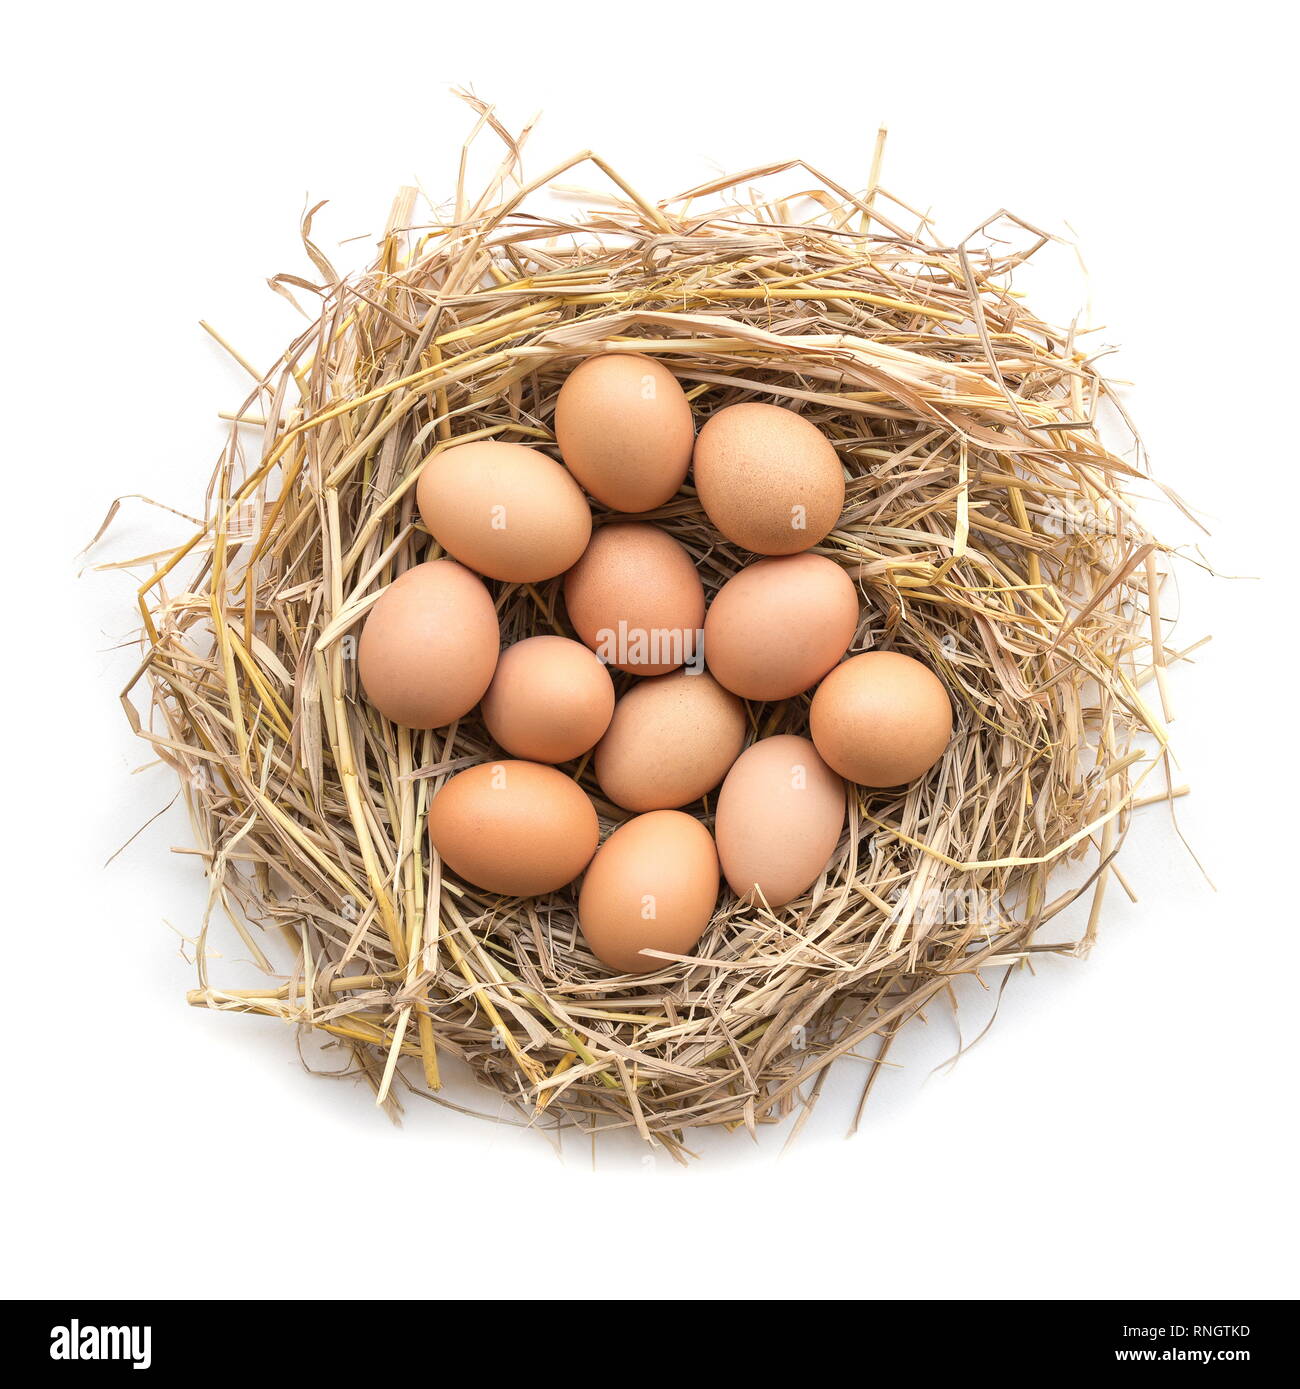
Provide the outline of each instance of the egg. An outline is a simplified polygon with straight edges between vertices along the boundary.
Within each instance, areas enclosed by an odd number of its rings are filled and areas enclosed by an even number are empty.
[[[762,555],[785,555],[803,551],[819,543],[837,524],[845,498],[844,474],[833,445],[817,427],[790,409],[758,402],[746,402],[724,408],[713,415],[700,431],[694,450],[694,479],[699,501],[714,526],[730,541]]]
[[[591,535],[591,509],[577,484],[562,466],[540,451],[513,443],[483,440],[455,446],[431,457],[422,469],[417,486],[417,502],[422,519],[433,536],[451,556],[482,575],[513,583],[538,582],[564,573],[581,555]]]
[[[491,736],[511,755],[539,763],[565,762],[590,750],[607,730],[615,708],[615,692],[608,670],[591,650],[577,642],[554,635],[538,635],[513,644],[501,653],[494,677],[482,701],[481,714]]]
[[[737,896],[778,908],[803,894],[824,871],[834,851],[844,825],[846,805],[844,784],[805,737],[781,735],[759,740],[744,751],[729,771],[718,796],[715,819],[716,846],[724,875]]]
[[[596,812],[587,794],[569,777],[552,767],[527,761],[515,760],[481,764],[451,777],[433,798],[428,815],[429,842],[448,867],[472,884],[500,895],[526,897],[553,891],[573,881],[589,863],[600,838]]]
[[[857,588],[842,567],[824,557],[807,553],[759,560],[741,570],[720,587],[709,606],[704,625],[704,654],[709,670],[725,688],[747,699],[769,701],[790,698],[809,689],[839,662],[852,641],[859,619]]]
[[[641,954],[646,948],[687,955],[696,945],[711,919],[719,888],[719,864],[712,837],[700,821],[676,810],[659,810],[635,817],[616,829],[597,852],[584,877],[578,904],[580,930],[591,951],[609,968],[620,973],[642,974],[669,967],[672,962]]]
[[[591,496],[616,512],[644,512],[664,504],[680,489],[690,465],[695,430],[690,405],[675,376],[659,362],[643,354],[615,353],[587,358],[568,376],[557,397],[554,421],[555,438],[565,465]]]
[[[564,578],[564,595],[568,615],[578,636],[608,664],[641,675],[660,675],[696,658],[704,614],[704,594],[700,578],[689,553],[661,528],[649,523],[618,522],[597,528],[585,553]]]
[[[705,673],[687,669],[637,682],[616,704],[610,726],[597,747],[594,760],[596,778],[608,798],[633,812],[681,807],[701,797],[718,784],[742,750],[748,723],[742,702]]]
[[[941,759],[952,733],[952,712],[945,686],[927,666],[901,653],[880,651],[854,656],[831,671],[816,690],[810,708],[810,733],[818,751],[830,767],[853,782],[878,788],[898,786],[924,775]]]
[[[395,579],[371,608],[362,631],[358,653],[358,672],[367,700],[395,723],[418,729],[440,728],[467,714],[482,697],[496,669],[501,637],[492,597],[480,579],[453,560],[437,560],[416,565]]]

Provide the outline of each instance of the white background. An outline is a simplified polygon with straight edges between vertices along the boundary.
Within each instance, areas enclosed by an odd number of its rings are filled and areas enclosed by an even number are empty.
[[[4,758],[5,864],[3,1291],[13,1295],[861,1296],[1296,1295],[1295,872],[1294,593],[1296,233],[1293,23],[1278,5],[612,5],[227,4],[26,6],[6,19],[3,381],[6,389]],[[534,173],[589,145],[652,197],[677,192],[717,172],[799,154],[856,187],[865,183],[876,125],[889,123],[885,185],[929,208],[953,239],[1002,206],[1078,240],[1089,274],[1062,251],[1040,287],[1051,311],[1101,322],[1161,475],[1200,508],[1219,581],[1184,565],[1182,641],[1215,637],[1174,683],[1181,825],[1218,889],[1210,889],[1158,808],[1143,812],[1124,865],[1139,905],[1112,889],[1102,941],[1086,963],[1050,961],[1012,983],[990,1035],[947,1070],[959,1033],[943,1009],[898,1044],[857,1138],[844,1140],[862,1073],[844,1062],[798,1143],[782,1158],[782,1135],[709,1139],[689,1172],[620,1148],[591,1153],[422,1104],[394,1129],[359,1085],[304,1075],[290,1032],[269,1021],[209,1015],[184,1006],[192,975],[179,950],[205,899],[181,815],[163,814],[106,869],[109,855],[170,800],[174,787],[129,735],[115,696],[132,666],[130,578],[81,572],[80,550],[117,494],[138,493],[194,510],[220,442],[216,411],[237,405],[245,382],[196,324],[209,318],[257,364],[271,360],[298,322],[264,279],[303,266],[295,228],[305,205],[329,197],[317,234],[345,265],[364,258],[397,186],[417,178],[438,197],[450,190],[469,115],[447,92],[469,83],[514,127],[545,109],[528,163]],[[141,552],[181,535],[183,525],[132,503],[94,562]],[[967,995],[961,1033],[978,1033],[988,1008]]]

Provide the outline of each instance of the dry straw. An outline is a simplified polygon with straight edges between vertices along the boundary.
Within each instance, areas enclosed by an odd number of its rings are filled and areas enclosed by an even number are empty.
[[[750,1128],[812,1107],[831,1062],[852,1052],[868,1060],[864,1099],[898,1029],[968,974],[992,981],[1043,952],[1080,953],[1092,943],[1115,862],[1136,804],[1168,796],[1166,646],[1159,607],[1164,551],[1133,512],[1143,468],[1103,446],[1097,422],[1118,404],[1075,337],[1038,320],[1009,286],[1012,272],[1048,238],[1004,213],[996,223],[1024,248],[982,230],[956,247],[876,183],[859,197],[802,164],[755,169],[653,205],[590,152],[525,183],[518,140],[475,101],[481,131],[504,142],[502,166],[476,196],[462,170],[453,205],[419,214],[415,189],[400,194],[371,270],[342,279],[303,230],[316,279],[279,276],[273,286],[298,301],[316,295],[320,314],[251,391],[211,481],[203,525],[141,583],[144,661],[123,698],[136,729],[179,774],[212,890],[197,946],[196,1006],[275,1017],[331,1035],[394,1113],[403,1094],[438,1095],[445,1058],[461,1058],[528,1123],[596,1132],[629,1127],[682,1159],[697,1125]],[[649,351],[679,376],[699,418],[745,397],[793,406],[833,437],[849,478],[842,522],[820,547],[859,582],[864,614],[853,648],[889,647],[913,654],[938,671],[955,698],[957,735],[934,773],[901,792],[852,791],[848,829],[827,872],[808,894],[777,913],[723,899],[694,956],[633,980],[612,978],[583,947],[572,888],[538,900],[502,900],[443,874],[423,831],[429,801],[449,774],[495,754],[476,716],[439,731],[408,733],[375,714],[356,687],[356,638],[365,613],[397,572],[437,553],[412,504],[420,465],[450,444],[489,436],[553,449],[551,418],[560,382],[586,354]],[[688,487],[652,517],[690,549],[710,592],[749,558],[716,534]],[[505,643],[542,631],[571,635],[557,583],[493,586]],[[292,956],[262,990],[226,988],[210,975],[209,923],[226,916],[263,969]],[[572,219],[532,205],[581,163],[595,164],[615,189]],[[806,729],[808,698],[748,708],[754,736]],[[1084,892],[1092,903],[1077,941],[1043,941],[1043,926]],[[587,758],[571,769],[610,830],[625,814],[603,799]],[[794,197],[763,197],[752,187],[793,171],[811,186]],[[1050,883],[1066,860],[1085,862],[1067,889]]]

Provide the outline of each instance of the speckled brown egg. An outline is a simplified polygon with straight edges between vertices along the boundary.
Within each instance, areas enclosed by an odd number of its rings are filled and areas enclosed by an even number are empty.
[[[800,896],[822,875],[836,847],[845,821],[846,801],[843,781],[827,766],[808,739],[790,734],[761,739],[744,751],[729,772],[718,795],[715,823],[717,848],[725,878],[738,897],[778,908]]]
[[[607,668],[591,650],[579,643],[555,635],[538,635],[511,645],[502,652],[492,681],[481,703],[483,721],[494,739],[514,757],[553,764],[575,758],[591,749],[605,733],[614,711],[615,691]]]
[[[695,430],[690,405],[675,376],[661,363],[643,354],[613,353],[587,358],[571,372],[558,394],[553,427],[564,464],[592,497],[619,512],[644,512],[664,504],[680,489],[690,465]]]
[[[704,653],[709,669],[722,686],[747,699],[769,701],[790,698],[809,689],[840,661],[853,638],[859,618],[858,590],[843,568],[822,555],[800,554],[763,559],[750,564],[724,583],[712,600],[704,624]]]
[[[853,782],[877,788],[900,786],[925,774],[939,761],[948,745],[952,730],[952,711],[945,686],[927,666],[901,653],[880,651],[853,656],[830,672],[815,692],[810,709],[810,731],[817,750],[830,767]]]
[[[589,798],[572,779],[555,768],[525,761],[502,761],[475,766],[450,778],[433,798],[427,819],[431,845],[454,872],[474,885],[505,896],[534,896],[555,890],[571,882],[584,870],[596,849],[599,833],[596,812]]]
[[[593,953],[612,970],[622,973],[641,974],[672,967],[670,962],[640,953],[649,948],[680,955],[691,953],[711,919],[719,888],[719,864],[712,837],[700,821],[676,810],[659,810],[635,817],[618,828],[598,850],[585,875],[579,898],[579,921],[583,937]]]
[[[586,499],[568,471],[544,453],[515,443],[481,440],[452,447],[431,458],[424,466],[417,485],[417,502],[424,524],[450,555],[483,576],[515,583],[537,582],[564,573],[581,555],[591,535],[591,513]]]
[[[661,528],[649,523],[619,522],[597,528],[585,553],[564,578],[565,605],[577,635],[608,664],[641,675],[661,675],[695,658],[705,607],[702,583],[689,553]]]
[[[610,726],[597,747],[594,762],[597,780],[608,798],[628,810],[645,811],[684,806],[704,795],[720,782],[741,751],[748,728],[743,703],[705,673],[687,669],[638,682],[617,701]]]
[[[846,494],[843,471],[833,445],[815,425],[789,409],[760,402],[744,402],[717,411],[701,429],[694,450],[694,479],[700,503],[717,529],[732,542],[763,555],[784,555],[801,552],[819,543],[837,524]]]
[[[395,579],[369,611],[359,643],[358,672],[367,700],[398,724],[417,729],[441,728],[469,712],[487,689],[497,663],[501,635],[493,601],[482,581],[451,559],[418,564]]]

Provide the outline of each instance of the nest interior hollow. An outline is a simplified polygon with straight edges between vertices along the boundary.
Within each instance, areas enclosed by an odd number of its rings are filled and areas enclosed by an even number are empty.
[[[519,144],[482,113],[506,144],[501,168],[476,197],[460,185],[452,207],[426,210],[404,189],[368,271],[340,277],[303,229],[314,272],[272,282],[309,311],[310,324],[248,396],[212,478],[203,526],[142,584],[144,663],[125,700],[137,729],[179,773],[212,886],[191,1003],[319,1028],[347,1049],[390,1107],[410,1090],[437,1096],[446,1057],[460,1058],[528,1122],[637,1132],[681,1158],[694,1126],[751,1127],[807,1109],[836,1056],[867,1056],[867,1089],[899,1028],[965,974],[1013,970],[1041,951],[1078,952],[1091,942],[1139,786],[1162,759],[1166,733],[1150,697],[1167,664],[1159,608],[1163,550],[1135,514],[1130,494],[1143,469],[1105,446],[1098,423],[1114,395],[1074,336],[1039,320],[1010,287],[1016,269],[1046,238],[1020,222],[1013,241],[978,237],[954,248],[879,186],[857,196],[808,169],[797,196],[736,191],[785,169],[758,170],[652,205],[597,159],[616,190],[574,216],[533,206],[564,169],[526,184]],[[805,896],[779,911],[740,905],[726,889],[694,959],[635,979],[616,979],[591,957],[577,929],[575,887],[536,900],[501,900],[442,872],[424,835],[428,801],[450,773],[499,754],[475,714],[432,733],[398,729],[364,702],[356,682],[356,639],[368,608],[399,571],[440,552],[418,522],[413,483],[430,455],[471,438],[508,439],[555,452],[551,424],[558,386],[585,354],[625,350],[651,353],[679,377],[699,422],[744,398],[790,406],[833,439],[848,479],[842,520],[819,547],[856,579],[864,613],[852,649],[891,648],[918,657],[942,677],[956,708],[955,737],[938,768],[910,787],[883,793],[850,786],[848,824],[829,869]],[[690,550],[709,594],[751,558],[714,531],[689,485],[650,517]],[[492,585],[504,644],[541,632],[571,635],[558,582]],[[207,933],[220,916],[272,979],[261,990],[236,989],[213,977]],[[747,706],[753,737],[807,730],[808,697]],[[1042,928],[1084,892],[1093,900],[1078,938],[1051,944]],[[586,758],[567,767],[596,802],[603,835],[627,815],[604,799]],[[1083,858],[1089,871],[1053,890],[1057,867]],[[710,824],[712,799],[687,808]]]

